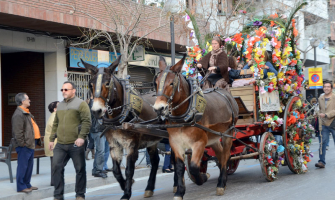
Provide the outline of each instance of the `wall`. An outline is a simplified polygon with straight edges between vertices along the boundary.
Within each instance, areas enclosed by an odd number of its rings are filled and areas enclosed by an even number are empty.
[[[43,94],[45,89],[44,82],[44,53],[28,52],[21,52],[19,53],[14,53],[2,54],[1,59],[1,67],[2,65],[1,78],[3,87],[2,88],[2,107],[4,115],[3,117],[4,127],[4,134],[3,132],[4,139],[3,144],[8,145],[12,136],[11,129],[11,117],[16,109],[16,105],[8,105],[8,93],[14,93],[25,92],[29,97],[31,101],[31,105],[29,109],[34,116],[37,123],[40,129],[41,135],[44,135],[45,125],[45,99]]]

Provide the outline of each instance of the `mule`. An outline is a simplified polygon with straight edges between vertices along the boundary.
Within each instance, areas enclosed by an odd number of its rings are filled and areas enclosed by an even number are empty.
[[[133,183],[133,179],[135,167],[135,163],[138,158],[138,150],[146,147],[150,156],[150,161],[152,166],[144,197],[151,197],[154,193],[156,177],[159,163],[159,157],[157,148],[157,144],[162,138],[147,135],[130,131],[109,129],[105,134],[106,138],[109,143],[110,149],[110,154],[113,161],[113,174],[119,183],[121,188],[124,192],[124,195],[120,198],[123,200],[131,198],[132,192],[131,188]],[[116,78],[113,74],[120,61],[121,55],[119,58],[106,68],[99,68],[83,61],[82,62],[86,69],[92,76],[89,82],[90,88],[94,97],[94,101],[91,110],[93,114],[96,118],[103,118],[109,120],[117,119],[120,115],[123,109],[115,109],[112,113],[107,110],[123,106],[124,102],[124,89],[119,79]],[[142,109],[139,117],[144,120],[154,119],[157,115],[149,104],[149,103],[153,104],[155,99],[152,93],[141,96],[144,99]],[[124,148],[127,152],[127,161],[125,173],[126,179],[123,178],[120,167],[122,160]]]
[[[220,174],[218,180],[216,192],[217,195],[223,195],[226,187],[227,177],[227,162],[230,157],[230,151],[232,144],[232,138],[223,138],[221,143],[220,136],[203,130],[199,128],[190,126],[179,128],[167,128],[170,144],[175,156],[175,171],[178,181],[177,190],[174,196],[174,200],[182,200],[186,190],[185,187],[184,177],[185,169],[184,160],[185,150],[192,149],[192,155],[190,169],[190,174],[194,176],[197,185],[201,185],[207,181],[209,174],[200,174],[200,161],[204,153],[205,147],[211,147],[215,152],[219,164]],[[181,74],[186,55],[178,63],[171,67],[167,67],[164,57],[160,57],[159,64],[160,72],[155,81],[157,94],[157,98],[153,107],[158,115],[168,119],[167,115],[171,114],[171,109],[179,105],[176,109],[172,110],[172,116],[179,116],[184,114],[188,109],[190,101],[181,104],[191,93],[189,83]],[[204,97],[207,103],[204,113],[198,124],[218,132],[224,132],[230,128],[238,119],[238,106],[232,95],[227,91],[223,89],[212,90],[204,93]],[[233,131],[230,131],[226,134],[233,135]]]

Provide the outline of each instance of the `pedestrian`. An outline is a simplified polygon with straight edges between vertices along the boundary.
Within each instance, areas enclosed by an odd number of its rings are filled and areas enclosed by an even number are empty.
[[[85,140],[89,132],[91,125],[91,119],[90,110],[88,104],[76,96],[76,87],[74,83],[66,81],[63,85],[61,90],[64,100],[58,105],[52,131],[51,133],[49,147],[54,153],[52,169],[53,170],[52,174],[54,181],[54,196],[55,200],[63,200],[64,188],[64,168],[71,157],[74,167],[76,171],[76,185],[75,183],[76,200],[80,200],[85,199],[86,185],[86,179],[85,146]],[[55,137],[55,133],[57,133],[57,144],[53,150]]]
[[[40,138],[40,133],[39,128],[36,123],[34,117],[30,112],[28,108],[30,105],[30,99],[26,93],[18,93],[15,97],[15,101],[18,107],[15,111],[12,117],[12,134],[14,139],[14,143],[13,145],[18,155],[17,160],[17,172],[16,176],[17,188],[17,192],[29,193],[33,190],[37,190],[38,188],[32,186],[30,182],[32,174],[33,166],[34,155],[35,143],[35,138]]]
[[[96,149],[95,154],[93,165],[92,174],[92,176],[96,177],[107,178],[107,174],[103,172],[103,168],[105,163],[105,156],[104,158],[105,153],[105,149],[106,137],[104,136],[100,137],[105,127],[98,122],[98,119],[95,118],[91,110],[91,117],[92,125],[90,131],[90,133],[93,139],[95,148]],[[93,104],[93,99],[91,98],[89,105],[90,109],[92,108]]]
[[[85,155],[86,160],[89,160],[89,156],[88,158],[90,152],[91,152],[91,156],[93,160],[95,157],[94,140],[91,133],[89,133],[88,138],[87,136],[88,143]]]
[[[113,171],[112,168],[108,168],[108,165],[107,164],[110,153],[110,148],[108,140],[106,138],[105,147],[104,159],[105,159],[103,170],[108,172]]]
[[[54,101],[48,105],[48,109],[51,114],[47,122],[47,124],[45,129],[44,144],[45,156],[50,157],[51,169],[51,180],[50,185],[53,186],[54,186],[52,172],[53,150],[52,152],[49,148],[50,137],[52,130],[53,124],[55,117],[57,109],[57,107],[59,103],[59,101]],[[57,137],[54,141],[54,146],[55,146],[57,142]]]
[[[325,159],[326,153],[326,146],[329,140],[329,133],[332,133],[334,139],[335,137],[335,119],[334,121],[335,115],[335,94],[332,93],[333,86],[331,82],[329,81],[325,81],[324,80],[323,85],[324,94],[319,97],[319,115],[320,119],[319,124],[319,128],[321,132],[321,139],[319,153],[319,158],[320,160],[314,165],[317,167],[321,168],[325,168],[326,163]]]
[[[169,144],[169,140],[165,138],[160,141],[165,144],[165,151],[166,153],[164,157],[165,157],[164,160],[164,164],[162,170],[163,173],[171,173],[175,170],[172,169],[171,160],[171,148]]]

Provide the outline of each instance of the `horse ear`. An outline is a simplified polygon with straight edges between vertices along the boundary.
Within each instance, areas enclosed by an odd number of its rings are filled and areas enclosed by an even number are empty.
[[[92,75],[95,75],[98,71],[97,67],[94,66],[86,62],[85,62],[81,59],[80,59],[84,66],[86,71]],[[77,64],[79,67],[79,62]]]
[[[172,67],[171,68],[172,71],[177,72],[181,72],[182,68],[184,64],[185,60],[187,54],[184,54],[183,58],[177,63]]]
[[[107,68],[109,73],[112,74],[115,70],[119,64],[121,59],[121,55]]]
[[[160,71],[164,71],[167,65],[165,60],[163,56],[160,56],[159,63],[159,67]]]

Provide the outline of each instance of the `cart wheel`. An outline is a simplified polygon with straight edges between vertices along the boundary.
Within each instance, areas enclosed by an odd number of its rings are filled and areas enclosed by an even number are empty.
[[[227,163],[227,174],[230,175],[232,175],[237,169],[240,161],[239,159],[237,160],[229,160]],[[240,154],[237,154],[238,157]]]
[[[288,118],[287,115],[292,111],[293,107],[293,105],[301,98],[297,97],[291,97],[286,106],[284,114],[283,133],[283,141],[285,149],[284,151],[285,153],[285,159],[287,164],[289,168],[293,173],[298,174],[305,172],[300,170],[294,167],[294,159],[291,153],[291,151],[289,147],[291,145],[289,145],[291,137],[290,134],[287,133],[286,129],[288,128],[287,126],[287,122]],[[297,127],[297,132],[299,132],[299,130]]]
[[[194,176],[191,175],[189,171],[191,163],[192,154],[186,154],[185,157],[185,165],[187,173],[189,177],[192,182],[196,183]],[[206,174],[207,172],[208,160],[206,156],[204,155],[201,160],[200,163],[201,161],[200,168],[200,173],[202,173]]]
[[[277,177],[279,162],[278,158],[277,149],[278,145],[271,145],[271,141],[275,141],[275,138],[272,133],[268,132],[267,132],[262,135],[262,137],[260,143],[260,154],[259,159],[261,167],[263,174],[264,175],[266,180],[270,182],[274,181]]]

